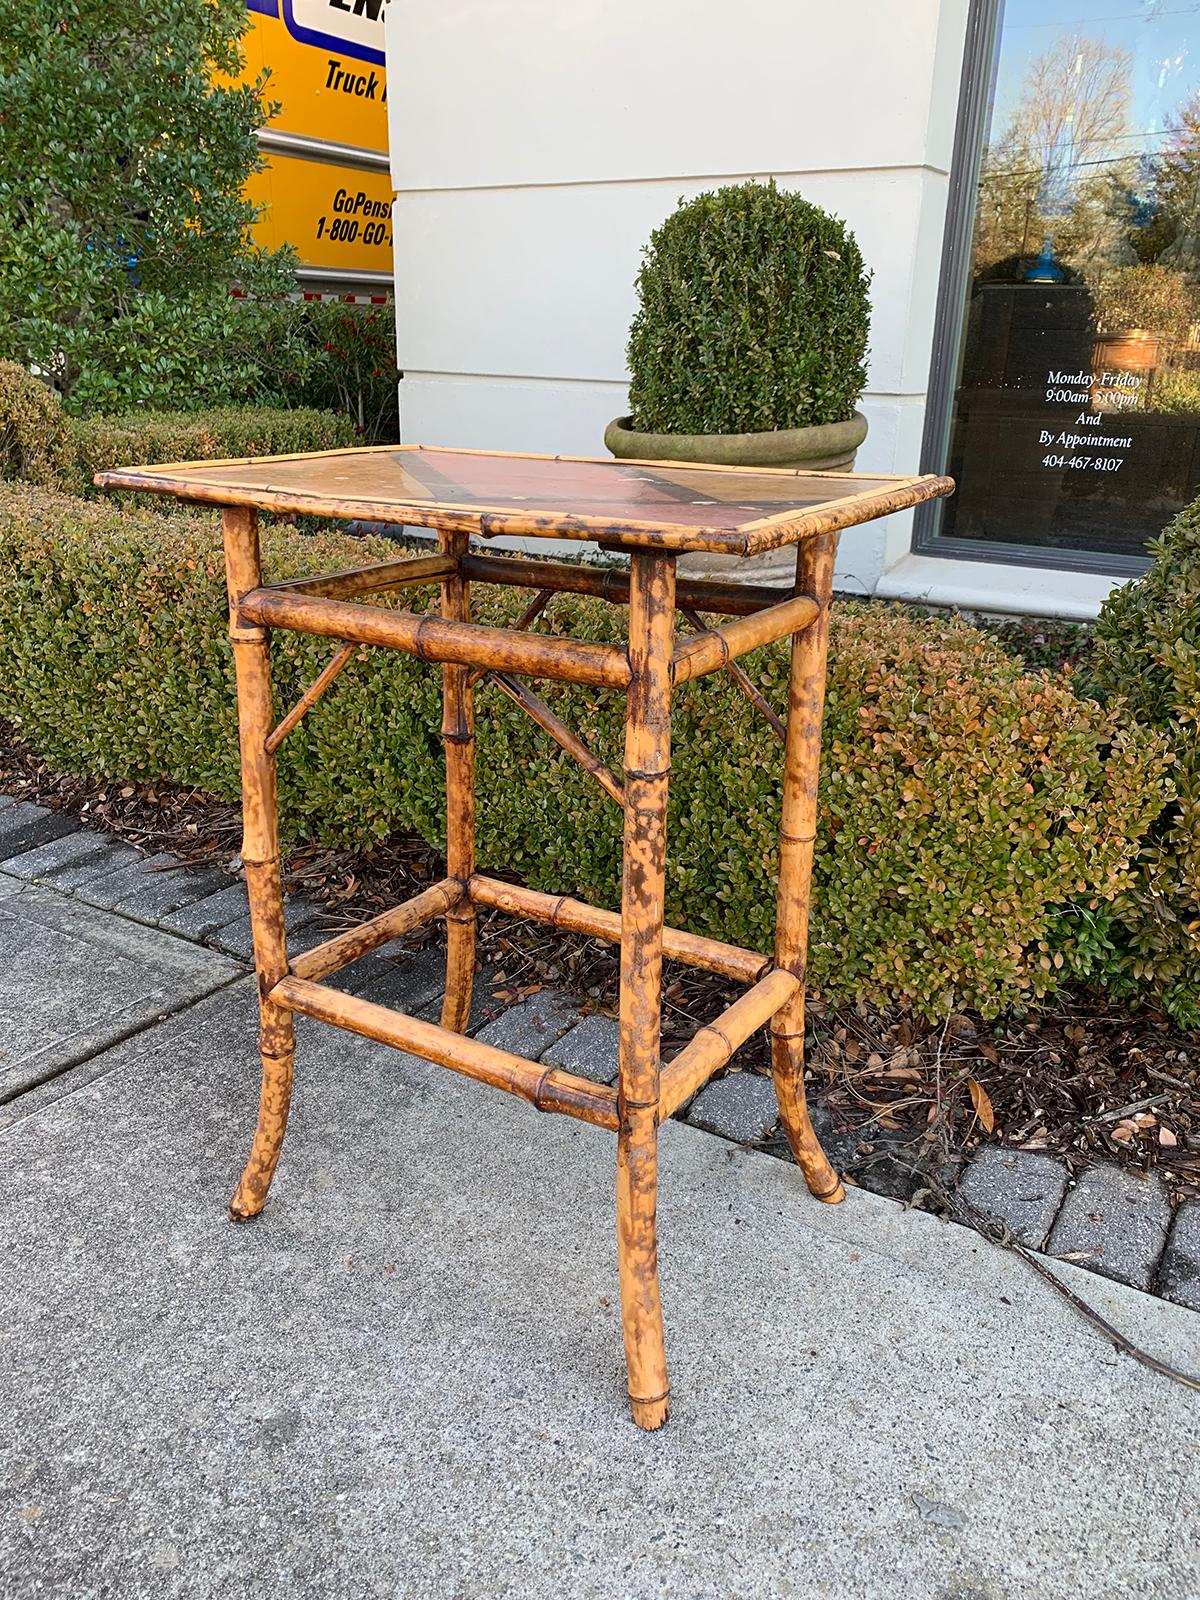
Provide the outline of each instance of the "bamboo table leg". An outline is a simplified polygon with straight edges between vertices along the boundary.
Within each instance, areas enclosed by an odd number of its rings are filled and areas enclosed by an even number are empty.
[[[447,874],[467,886],[474,871],[475,800],[473,695],[469,667],[447,663],[443,668],[443,712],[442,727],[446,772]],[[446,916],[447,942],[447,973],[441,1025],[456,1032],[465,1032],[470,1012],[476,949],[476,910],[466,894]],[[441,582],[442,614],[445,619],[463,622],[470,621],[469,584],[460,570]],[[440,537],[442,552],[459,560],[469,551],[469,536],[464,533],[443,533]]]
[[[805,978],[812,867],[816,827],[822,715],[828,647],[829,611],[837,535],[827,535],[802,543],[798,548],[797,591],[813,594],[822,608],[815,622],[793,635],[780,841],[780,863],[775,946],[775,965]],[[805,990],[803,981],[793,997],[777,1013],[771,1024],[772,1068],[783,1126],[793,1155],[813,1196],[829,1204],[844,1199],[844,1187],[820,1146],[808,1114],[804,1083]]]
[[[245,1222],[262,1212],[278,1160],[289,1113],[293,1079],[294,1028],[293,1015],[267,998],[270,989],[286,975],[287,963],[276,796],[276,762],[266,743],[274,723],[268,630],[238,622],[237,606],[242,596],[262,583],[255,511],[230,508],[223,512],[224,547],[230,603],[230,631],[236,670],[243,798],[243,861],[248,891],[260,1001],[261,1094],[257,1126],[249,1159],[229,1209],[232,1220]]]
[[[624,862],[621,934],[617,1211],[622,1313],[629,1386],[634,1421],[644,1429],[660,1428],[668,1416],[668,1386],[656,1246],[657,1137],[667,799],[670,756],[671,663],[674,641],[675,558],[635,553],[631,563],[629,650],[632,676],[628,692],[625,768]]]

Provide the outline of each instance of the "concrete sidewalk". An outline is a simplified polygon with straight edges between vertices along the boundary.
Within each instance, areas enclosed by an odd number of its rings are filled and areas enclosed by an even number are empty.
[[[0,1391],[0,1595],[72,1596],[509,1597],[900,1597],[904,1600],[1189,1600],[1199,1593],[1200,1398],[1117,1354],[1022,1265],[969,1232],[858,1191],[835,1210],[812,1203],[795,1168],[675,1122],[664,1129],[660,1231],[675,1414],[663,1433],[643,1436],[626,1419],[617,1299],[611,1138],[367,1042],[302,1025],[293,1122],[269,1208],[256,1224],[235,1229],[223,1214],[253,1126],[257,1078],[253,984],[223,957],[194,947],[181,974],[173,936],[142,929],[144,960],[159,963],[158,1000],[135,994],[113,1045],[69,1050],[75,1062],[9,1098],[0,1135],[0,1317],[6,1342]],[[1070,1284],[1143,1345],[1180,1367],[1200,1368],[1200,1317],[1067,1266]],[[0,897],[0,986],[8,986],[23,924],[37,923],[40,1005],[67,1012],[80,966],[69,923],[47,944],[46,890]],[[20,1019],[28,999],[8,992],[3,1014]],[[58,1045],[30,1022],[29,1049]]]

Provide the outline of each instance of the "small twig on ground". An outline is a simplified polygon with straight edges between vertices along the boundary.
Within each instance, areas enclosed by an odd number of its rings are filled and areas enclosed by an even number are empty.
[[[1142,1349],[1071,1289],[1042,1261],[1031,1251],[1019,1242],[1004,1225],[995,1223],[982,1214],[958,1189],[952,1197],[944,1191],[938,1197],[969,1214],[973,1229],[994,1246],[1008,1250],[1020,1257],[1033,1271],[1052,1286],[1081,1316],[1099,1330],[1121,1351],[1148,1369],[1186,1387],[1200,1391],[1200,1377],[1179,1370]],[[936,1179],[931,1177],[930,1184],[940,1189]]]

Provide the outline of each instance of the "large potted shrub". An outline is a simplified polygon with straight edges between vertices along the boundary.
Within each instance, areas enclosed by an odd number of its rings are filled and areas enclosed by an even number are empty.
[[[684,202],[652,235],[637,282],[639,302],[628,345],[631,415],[610,423],[604,440],[615,457],[848,471],[868,428],[856,406],[865,384],[870,277],[853,236],[842,221],[772,182],[731,185]]]

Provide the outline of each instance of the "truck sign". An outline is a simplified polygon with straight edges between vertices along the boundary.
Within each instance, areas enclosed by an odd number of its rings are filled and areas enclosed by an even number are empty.
[[[268,97],[282,104],[280,113],[258,136],[270,165],[250,179],[246,193],[262,210],[254,231],[256,242],[270,249],[289,243],[299,255],[301,286],[327,292],[390,292],[392,273],[392,192],[387,155],[387,91],[384,64],[383,16],[387,0],[247,0],[251,26],[243,40],[247,81],[269,68]]]

